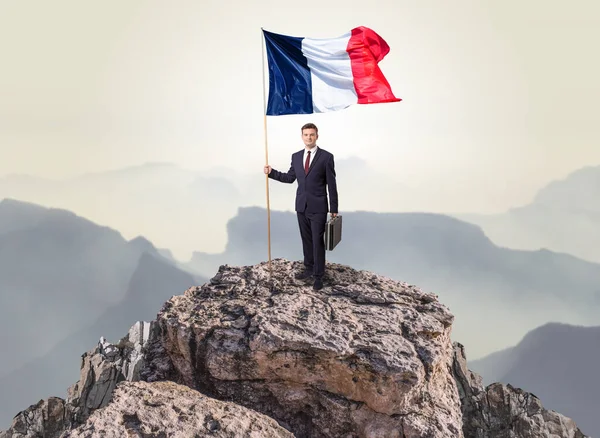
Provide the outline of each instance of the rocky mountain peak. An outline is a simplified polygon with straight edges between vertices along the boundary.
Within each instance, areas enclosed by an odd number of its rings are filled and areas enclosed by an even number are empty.
[[[536,396],[500,383],[483,388],[480,377],[468,370],[463,346],[451,342],[453,316],[436,295],[422,291],[418,287],[344,265],[328,263],[324,289],[317,291],[293,275],[302,269],[301,263],[278,259],[272,261],[272,275],[267,263],[238,267],[223,265],[210,281],[169,299],[151,323],[136,322],[127,336],[114,345],[102,338],[97,347],[83,356],[80,381],[70,388],[67,400],[54,398],[41,402],[16,416],[11,429],[0,434],[0,438],[44,436],[51,437],[91,437],[110,427],[108,418],[122,418],[114,435],[149,436],[184,436],[195,423],[197,436],[388,437],[392,438],[433,437],[585,437],[571,419],[544,409]],[[149,411],[163,412],[162,419],[186,417],[186,421],[158,421]],[[177,417],[164,405],[183,399]],[[239,430],[259,424],[264,426],[264,433]],[[195,414],[199,419],[187,422]]]

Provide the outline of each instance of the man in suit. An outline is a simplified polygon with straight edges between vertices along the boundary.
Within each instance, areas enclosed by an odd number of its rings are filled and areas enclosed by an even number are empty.
[[[305,270],[295,277],[301,279],[307,279],[314,276],[314,289],[319,291],[323,286],[323,278],[325,267],[325,252],[324,235],[328,211],[334,218],[338,213],[338,198],[334,160],[333,154],[317,146],[318,129],[313,123],[308,123],[301,127],[302,139],[306,148],[292,154],[290,169],[285,173],[272,169],[270,165],[264,166],[264,172],[270,178],[283,183],[292,183],[297,180],[298,184],[296,194],[295,205],[303,248]],[[326,185],[329,193],[329,204],[326,190]]]

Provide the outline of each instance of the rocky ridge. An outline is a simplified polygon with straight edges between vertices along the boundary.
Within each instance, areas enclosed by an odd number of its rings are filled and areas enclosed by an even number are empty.
[[[103,438],[118,438],[130,436],[139,436],[144,437],[175,436],[199,438],[204,437],[224,437],[241,436],[251,438],[271,437],[276,438],[293,438],[293,434],[283,428],[272,418],[262,415],[233,403],[224,402],[207,397],[188,387],[167,381],[150,383],[141,381],[133,382],[125,381],[120,384],[113,394],[111,402],[103,409],[97,409],[89,417],[84,425],[64,434],[64,438],[82,438],[94,436],[101,431]]]
[[[404,438],[423,437],[474,437],[478,438],[547,437],[585,438],[572,419],[544,409],[538,398],[520,389],[496,383],[484,388],[480,377],[468,370],[463,346],[450,340],[453,316],[435,295],[408,284],[343,265],[328,263],[324,289],[314,292],[310,284],[295,279],[293,274],[301,269],[301,263],[275,259],[271,281],[267,263],[242,267],[223,266],[207,284],[189,289],[166,302],[153,322],[135,324],[125,338],[113,345],[102,338],[96,348],[82,356],[81,379],[69,389],[67,400],[49,398],[17,414],[9,431],[0,432],[0,438],[43,437],[93,437],[103,429],[107,436],[125,436],[122,431],[132,431],[140,436],[196,436],[259,436]]]

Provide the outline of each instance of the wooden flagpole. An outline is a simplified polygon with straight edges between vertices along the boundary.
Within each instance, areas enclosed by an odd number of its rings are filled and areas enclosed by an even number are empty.
[[[263,120],[264,132],[265,154],[265,165],[268,165],[268,146],[267,123],[267,117],[266,112],[267,108],[266,99],[266,91],[265,68],[265,48],[263,28],[261,26],[261,36],[262,58],[263,93]],[[270,210],[269,187],[269,175],[265,173],[266,183],[267,215],[268,231],[268,261],[270,280],[272,279],[271,248],[270,223]]]

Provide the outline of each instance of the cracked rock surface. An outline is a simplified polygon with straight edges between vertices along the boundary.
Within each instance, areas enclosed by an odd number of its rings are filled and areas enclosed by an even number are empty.
[[[314,292],[311,283],[295,279],[294,274],[304,269],[300,262],[274,259],[271,280],[267,263],[242,267],[222,266],[208,284],[191,288],[165,302],[155,321],[135,323],[124,338],[113,344],[102,338],[96,347],[82,356],[80,380],[69,388],[67,400],[54,397],[41,401],[16,415],[10,429],[0,433],[0,438],[133,437],[219,437],[376,438],[586,438],[572,419],[545,409],[534,395],[509,385],[493,384],[483,388],[481,377],[469,370],[463,346],[450,340],[453,316],[436,296],[411,285],[343,265],[328,263],[323,289]]]
[[[106,408],[95,410],[85,423],[74,430],[65,433],[61,438],[85,438],[99,436],[107,438],[138,437],[186,437],[195,438],[212,437],[217,438],[234,437],[257,438],[293,438],[292,434],[280,426],[273,419],[237,405],[208,398],[196,391],[172,382],[122,382],[114,392],[112,401]]]
[[[277,259],[273,263],[273,288],[270,287],[267,263],[251,267],[222,267],[210,283],[190,289],[168,301],[157,318],[162,346],[176,373],[179,382],[220,399],[232,400],[275,418],[300,437],[462,437],[462,427],[459,397],[452,373],[451,312],[432,295],[410,285],[337,264],[328,264],[328,277],[322,290],[314,291],[309,283],[294,279],[294,274],[302,268],[301,264]]]

